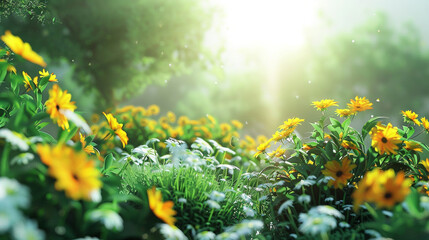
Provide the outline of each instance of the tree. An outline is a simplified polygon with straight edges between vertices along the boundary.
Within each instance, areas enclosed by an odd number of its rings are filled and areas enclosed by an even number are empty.
[[[46,10],[52,14],[54,21],[40,20],[28,17],[23,18],[15,14],[2,18],[2,30],[11,29],[14,34],[30,40],[34,48],[47,55],[54,61],[60,60],[63,56],[75,66],[75,79],[89,89],[96,88],[104,101],[99,102],[100,106],[108,107],[141,92],[147,84],[163,82],[171,76],[180,74],[186,71],[191,64],[198,62],[204,63],[214,60],[203,48],[202,44],[206,30],[211,26],[213,14],[213,8],[202,1],[194,0],[126,0],[122,1],[110,0],[76,0],[72,1],[64,0],[46,1]],[[201,57],[206,60],[200,62]]]

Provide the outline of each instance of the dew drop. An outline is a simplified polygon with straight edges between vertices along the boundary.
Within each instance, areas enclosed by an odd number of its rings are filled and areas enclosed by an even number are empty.
[[[245,124],[248,125],[248,121],[245,121]]]
[[[76,60],[73,59],[70,61],[74,62]]]
[[[188,45],[184,45],[185,48],[188,48]]]
[[[380,29],[378,29],[377,32],[380,32]]]
[[[370,115],[371,118],[375,117],[373,116],[375,115]]]
[[[216,81],[213,83],[216,85],[219,83]]]
[[[377,97],[376,102],[380,102],[380,99],[378,98]]]
[[[300,99],[299,98],[298,94],[296,97],[295,95],[296,99]]]
[[[355,43],[355,40],[352,40],[352,43]]]
[[[311,84],[311,81],[309,79],[308,84]]]
[[[169,82],[167,81],[169,80],[165,80],[165,83]]]
[[[170,67],[173,65],[170,63],[169,66]]]
[[[93,64],[90,62],[89,61],[88,66],[91,66]]]
[[[138,44],[138,41],[136,39],[135,44]]]

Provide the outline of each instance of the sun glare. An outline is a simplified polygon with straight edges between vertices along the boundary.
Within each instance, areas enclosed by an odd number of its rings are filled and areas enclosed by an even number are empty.
[[[281,0],[226,0],[221,2],[225,10],[225,28],[227,41],[234,45],[246,47],[257,46],[282,47],[293,47],[303,45],[305,38],[305,32],[307,28],[314,24],[316,17],[316,5],[314,1],[306,0],[295,1]]]

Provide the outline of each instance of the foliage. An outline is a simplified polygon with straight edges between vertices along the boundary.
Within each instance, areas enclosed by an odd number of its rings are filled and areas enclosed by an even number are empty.
[[[361,111],[372,109],[372,103],[364,98],[357,97],[348,104],[349,115],[342,122],[328,115],[328,108],[337,103],[327,99],[312,104],[323,113],[319,121],[311,124],[313,128],[309,141],[300,138],[293,132],[297,126],[290,119],[281,126],[279,131],[284,131],[288,134],[281,139],[276,139],[277,133],[268,142],[278,143],[280,147],[286,150],[272,166],[266,168],[260,173],[265,183],[259,185],[269,188],[275,188],[275,193],[267,197],[271,214],[266,220],[266,224],[275,223],[275,230],[270,234],[274,239],[295,236],[302,238],[318,237],[328,240],[328,235],[335,238],[351,236],[356,239],[365,239],[372,235],[368,228],[377,230],[380,236],[389,237],[405,236],[410,230],[420,237],[428,235],[427,228],[405,223],[406,222],[418,222],[426,217],[425,204],[418,199],[422,198],[425,202],[428,197],[420,194],[427,181],[427,161],[420,158],[421,152],[429,150],[426,144],[414,140],[415,137],[424,132],[429,132],[426,118],[417,119],[418,115],[410,111],[403,111],[405,125],[400,129],[389,124],[384,126],[380,121],[384,118],[375,117],[368,120],[359,131],[350,126],[353,119],[359,115]],[[291,128],[284,128],[288,123]],[[368,147],[368,139],[372,144]],[[337,115],[341,112],[337,108]],[[416,129],[421,131],[415,134]]]
[[[119,2],[114,0],[80,1],[72,1],[62,0],[47,2],[47,10],[55,16],[56,21],[43,23],[29,19],[22,19],[15,16],[11,16],[2,20],[2,31],[12,28],[21,30],[13,33],[21,36],[25,39],[32,39],[32,45],[39,51],[44,52],[53,60],[58,60],[64,57],[69,60],[75,69],[75,78],[89,90],[93,88],[99,91],[99,98],[105,100],[96,102],[101,106],[111,106],[140,92],[147,84],[156,83],[162,83],[171,76],[180,74],[186,71],[191,64],[204,57],[203,65],[213,60],[208,52],[202,48],[204,33],[210,26],[213,12],[211,6],[200,1],[189,0],[150,1],[146,0]]]

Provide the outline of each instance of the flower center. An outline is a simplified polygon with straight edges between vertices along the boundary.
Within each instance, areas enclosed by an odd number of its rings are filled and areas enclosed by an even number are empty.
[[[343,174],[343,172],[341,171],[337,171],[336,174],[337,177],[341,177]]]
[[[60,107],[57,103],[56,106],[57,111],[61,110],[60,109]]]
[[[392,194],[390,192],[386,192],[384,195],[385,200],[386,199],[388,199],[392,198]]]
[[[72,178],[76,181],[78,181],[79,180],[77,175],[74,173],[72,173]]]
[[[380,140],[384,143],[387,143],[388,141],[386,137],[384,137]]]

